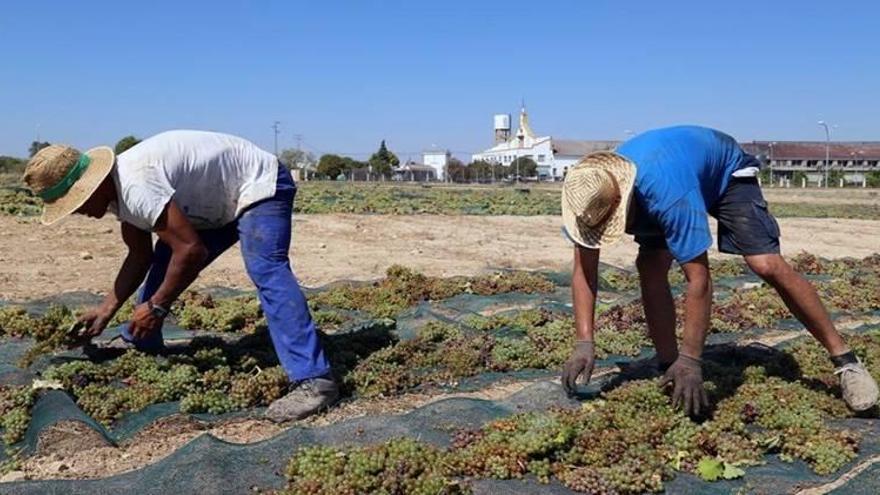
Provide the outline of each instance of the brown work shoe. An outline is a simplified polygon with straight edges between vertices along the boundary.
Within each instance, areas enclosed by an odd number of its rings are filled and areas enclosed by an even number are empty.
[[[836,369],[834,373],[840,377],[840,383],[843,399],[851,410],[859,412],[867,410],[874,406],[877,402],[880,395],[880,391],[876,382],[870,374],[859,361],[858,363],[850,363]]]
[[[272,403],[265,412],[265,416],[272,421],[281,422],[301,419],[329,408],[337,402],[340,396],[337,384],[328,374],[324,376],[300,381],[293,384],[288,394]]]

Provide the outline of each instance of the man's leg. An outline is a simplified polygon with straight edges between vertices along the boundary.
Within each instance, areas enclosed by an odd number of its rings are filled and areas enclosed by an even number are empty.
[[[718,240],[719,250],[726,253],[743,255],[746,262],[753,271],[776,290],[790,311],[826,349],[840,377],[842,395],[849,407],[857,411],[865,410],[876,404],[880,392],[876,383],[867,371],[857,360],[835,328],[814,287],[790,267],[780,254],[778,224],[769,212],[757,180],[753,178],[744,179],[734,178],[719,203],[711,213],[718,219]]]
[[[148,300],[158,289],[164,280],[168,265],[172,254],[171,250],[164,242],[157,240],[154,249],[152,264],[144,283],[138,292],[135,303],[140,304]],[[208,250],[209,256],[204,266],[206,266],[238,241],[237,226],[233,223],[218,229],[204,230],[198,232],[200,238]],[[161,329],[153,334],[143,339],[136,339],[131,335],[129,324],[125,324],[121,330],[121,335],[124,341],[131,343],[139,350],[147,352],[158,352],[164,347],[163,338]]]
[[[827,350],[831,356],[836,356],[846,353],[849,349],[835,328],[827,311],[822,303],[816,290],[810,282],[806,280],[792,268],[780,254],[744,255],[746,262],[752,271],[775,289],[779,294],[790,311]]]
[[[676,319],[675,306],[668,279],[668,273],[673,259],[669,251],[664,248],[648,249],[641,247],[636,262],[640,280],[642,299],[650,335],[655,347],[659,362],[662,367],[668,366],[675,361],[678,356],[677,342],[675,332]]]
[[[280,363],[293,383],[326,375],[330,372],[330,366],[325,357],[304,295],[291,268],[288,253],[291,239],[292,201],[295,189],[284,190],[279,186],[279,192],[272,198],[259,203],[246,211],[239,220],[239,231],[242,253],[247,271],[258,291],[262,309],[267,319],[270,335]]]

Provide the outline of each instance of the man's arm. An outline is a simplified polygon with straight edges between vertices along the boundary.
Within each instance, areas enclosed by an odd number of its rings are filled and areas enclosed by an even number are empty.
[[[593,341],[594,333],[595,301],[597,297],[599,250],[590,249],[575,245],[572,281],[572,288],[573,306],[575,317],[576,340]]]
[[[701,357],[709,322],[712,296],[712,288],[707,256],[705,252],[696,258],[681,265],[687,281],[684,329],[681,348],[678,358],[666,372],[661,383],[665,385],[673,385],[672,400],[674,405],[683,406],[685,413],[692,415],[699,415],[702,408],[708,407],[708,400],[703,383]]]
[[[130,331],[135,338],[142,339],[161,328],[165,316],[153,313],[153,306],[159,306],[167,310],[175,299],[195,280],[207,260],[208,252],[191,223],[172,199],[168,204],[157,222],[155,232],[161,241],[169,247],[172,253],[164,279],[161,285],[149,300],[136,307],[131,320]]]
[[[595,305],[597,290],[599,250],[595,250],[576,246],[574,250],[574,265],[572,279],[572,293],[575,318],[575,334],[576,338],[573,352],[563,367],[562,382],[563,386],[569,394],[573,394],[576,388],[578,376],[584,375],[588,381],[593,371],[595,350],[594,341],[594,325]]]
[[[681,353],[691,357],[699,359],[702,354],[709,323],[712,298],[712,285],[707,255],[705,252],[693,260],[681,265],[687,281],[684,328],[681,349]]]
[[[153,252],[150,232],[142,231],[127,223],[122,223],[121,230],[122,239],[128,248],[128,253],[116,277],[113,289],[107,295],[101,305],[87,312],[79,319],[89,327],[82,333],[89,336],[96,336],[100,334],[118,310],[131,296],[137,289],[145,277],[151,265]]]
[[[154,304],[167,308],[195,279],[203,268],[208,256],[208,252],[195,229],[173,200],[168,203],[165,212],[160,216],[155,229],[155,233],[170,249],[172,253],[164,280],[150,300]]]

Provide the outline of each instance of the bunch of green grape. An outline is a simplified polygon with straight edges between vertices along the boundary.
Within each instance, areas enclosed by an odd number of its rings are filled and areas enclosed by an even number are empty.
[[[446,475],[443,463],[443,451],[411,439],[402,438],[387,441],[378,445],[340,449],[323,446],[307,447],[299,450],[289,463],[286,471],[288,486],[281,492],[290,495],[323,495],[372,493],[395,493],[421,495],[470,493],[469,488]]]
[[[0,426],[3,430],[3,440],[8,445],[16,443],[22,439],[28,427],[30,420],[30,410],[36,398],[36,391],[28,386],[0,386]]]

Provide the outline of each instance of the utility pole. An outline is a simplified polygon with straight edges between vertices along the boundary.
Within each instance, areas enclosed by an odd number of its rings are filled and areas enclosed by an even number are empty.
[[[272,127],[274,131],[274,153],[277,158],[278,154],[278,136],[280,132],[280,127],[279,127],[281,122],[276,120],[273,124]]]
[[[824,120],[821,120],[817,123],[824,128],[826,136],[825,158],[824,169],[824,185],[827,189],[828,185],[828,171],[830,156],[830,133],[828,125]]]

